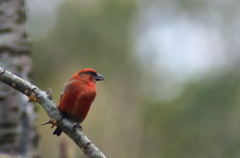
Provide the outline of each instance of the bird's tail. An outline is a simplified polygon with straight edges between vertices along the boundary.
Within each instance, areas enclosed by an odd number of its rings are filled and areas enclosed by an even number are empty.
[[[62,130],[58,127],[57,127],[53,134],[54,135],[60,136],[62,132]]]

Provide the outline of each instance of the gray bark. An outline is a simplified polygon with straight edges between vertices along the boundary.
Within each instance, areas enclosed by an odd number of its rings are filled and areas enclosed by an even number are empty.
[[[0,80],[3,82],[19,91],[28,96],[28,98],[32,101],[38,102],[46,111],[51,120],[50,122],[54,125],[56,125],[62,129],[81,149],[89,158],[106,158],[106,157],[83,133],[82,131],[77,129],[73,130],[73,126],[74,126],[73,122],[71,122],[66,118],[64,118],[55,104],[52,100],[51,91],[45,92],[40,89],[36,86],[20,78],[8,71],[0,67]]]
[[[33,157],[39,157],[37,146],[38,146],[38,135],[36,131],[36,126],[35,122],[36,116],[36,111],[33,104],[27,102],[28,98],[17,92],[13,89],[3,83],[0,83],[0,152],[1,154],[30,158]],[[0,66],[4,68],[9,70],[18,76],[28,81],[31,79],[31,70],[30,43],[27,38],[26,29],[25,30],[26,15],[24,3],[24,0],[0,0]]]

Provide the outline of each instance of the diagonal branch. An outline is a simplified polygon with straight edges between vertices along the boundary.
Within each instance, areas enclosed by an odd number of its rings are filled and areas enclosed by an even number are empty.
[[[62,116],[56,105],[53,102],[47,93],[43,91],[34,85],[20,78],[8,71],[0,67],[0,80],[10,86],[28,96],[31,101],[35,101],[42,105],[43,107],[46,111],[49,117],[54,119],[58,122],[58,126],[76,143],[89,158],[106,158],[106,157],[89,139],[84,135],[82,131],[78,130],[73,130],[73,128],[71,128],[75,125],[72,123],[67,119],[62,119],[61,121]]]

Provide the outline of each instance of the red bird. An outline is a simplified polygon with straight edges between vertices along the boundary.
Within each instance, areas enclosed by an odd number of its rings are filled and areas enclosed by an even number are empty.
[[[91,105],[96,95],[96,81],[99,81],[104,80],[104,77],[96,72],[95,70],[91,69],[82,69],[74,74],[67,84],[66,83],[63,89],[63,93],[62,93],[58,107],[61,112],[66,113],[67,117],[73,122],[76,122],[78,127],[83,122],[87,115]],[[57,128],[53,134],[59,136],[61,136],[60,135],[62,131],[58,126]]]

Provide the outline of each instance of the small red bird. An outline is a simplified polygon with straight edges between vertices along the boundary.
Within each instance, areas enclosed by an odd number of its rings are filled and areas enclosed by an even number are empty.
[[[95,70],[86,68],[79,71],[75,73],[69,81],[70,82],[66,83],[63,89],[63,93],[62,93],[58,107],[61,112],[66,113],[67,117],[73,122],[76,122],[79,127],[81,122],[83,122],[87,115],[91,105],[96,95],[96,81],[99,81],[104,80],[104,77],[96,72]],[[57,128],[53,134],[59,136],[61,136],[60,135],[62,131],[58,126]]]

